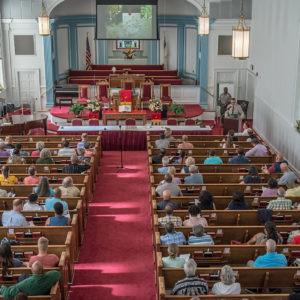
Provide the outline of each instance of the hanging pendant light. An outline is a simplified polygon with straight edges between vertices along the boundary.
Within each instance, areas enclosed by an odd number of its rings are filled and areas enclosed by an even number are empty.
[[[47,14],[46,9],[44,3],[44,1],[42,0],[42,9],[41,14],[38,18],[39,29],[39,33],[41,36],[45,36],[50,35],[50,25],[49,16]]]
[[[205,0],[204,0],[203,7],[202,5],[202,10],[201,14],[198,18],[198,34],[201,36],[208,36],[209,34],[209,17],[208,13],[206,9],[205,2]]]
[[[233,28],[232,43],[232,57],[240,60],[245,59],[249,57],[250,35],[250,27],[248,27],[245,21],[244,17],[243,4],[243,0],[242,1],[240,18],[237,27]]]

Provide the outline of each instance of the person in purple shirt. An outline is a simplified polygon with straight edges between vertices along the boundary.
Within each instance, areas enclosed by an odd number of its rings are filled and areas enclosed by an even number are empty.
[[[246,152],[245,156],[247,157],[252,156],[267,156],[268,152],[267,148],[264,145],[260,144],[258,139],[256,138],[255,138],[251,140],[251,145],[252,143],[253,148]]]
[[[263,189],[262,195],[260,196],[265,197],[277,197],[277,192],[278,184],[276,179],[272,177],[268,180],[268,187]]]
[[[0,144],[0,156],[2,157],[6,157],[10,156],[10,153],[6,150],[5,145],[2,141]]]

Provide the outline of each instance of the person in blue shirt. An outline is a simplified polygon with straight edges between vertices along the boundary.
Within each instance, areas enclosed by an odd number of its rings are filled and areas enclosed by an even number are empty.
[[[233,210],[247,210],[249,208],[247,203],[245,201],[244,197],[244,193],[241,191],[235,191],[232,196],[232,201],[228,204],[228,208],[226,209]]]
[[[15,199],[13,202],[13,208],[12,210],[3,212],[2,217],[2,225],[3,227],[16,226],[14,227],[21,226],[29,226],[29,224],[26,220],[26,219],[22,214],[21,212],[23,208],[23,204],[21,199]]]
[[[158,168],[158,172],[161,173],[168,173],[168,168],[169,168],[168,166],[169,162],[169,158],[168,156],[164,156],[162,159],[162,161],[163,167]]]
[[[61,200],[62,193],[61,192],[60,187],[59,189],[58,187],[54,189],[54,197],[52,198],[47,198],[45,201],[45,210],[54,210],[54,207],[55,203],[60,202],[63,206],[64,211],[67,212],[68,212],[68,204],[64,201]]]
[[[252,165],[251,165],[248,170],[248,174],[243,180],[241,183],[243,184],[247,184],[262,183],[262,180],[258,173],[256,166]]]
[[[58,202],[57,201],[54,205],[55,215],[56,216],[48,218],[45,225],[48,226],[66,226],[70,225],[70,218],[68,218],[63,215],[64,213],[64,209],[62,203]]]
[[[236,164],[246,164],[251,162],[249,160],[246,156],[245,158],[245,153],[244,148],[240,147],[238,149],[238,156],[236,156],[230,159],[229,162],[229,163]]]
[[[161,244],[164,245],[168,245],[174,243],[178,245],[184,245],[186,244],[186,240],[185,237],[182,232],[176,232],[174,228],[174,224],[170,222],[169,222],[165,224],[165,229],[167,233],[166,235],[162,235],[160,238]]]
[[[286,267],[287,265],[287,261],[285,255],[276,253],[276,243],[273,239],[269,239],[266,243],[266,254],[258,257],[255,261],[253,265],[253,267]]]
[[[203,176],[199,172],[198,166],[194,165],[191,165],[189,168],[190,174],[192,175],[185,177],[184,182],[186,184],[203,184]]]
[[[77,148],[84,148],[84,144],[88,139],[88,134],[86,133],[82,133],[81,137],[81,141],[77,144]]]
[[[209,157],[205,159],[204,164],[223,164],[223,162],[221,158],[217,156],[215,156],[215,150],[211,150],[209,154]]]

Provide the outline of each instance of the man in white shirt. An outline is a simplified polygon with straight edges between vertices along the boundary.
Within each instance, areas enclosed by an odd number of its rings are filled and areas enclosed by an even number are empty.
[[[233,117],[237,115],[240,120],[241,118],[241,120],[245,118],[245,115],[243,111],[241,106],[240,105],[236,103],[236,99],[234,98],[231,99],[231,104],[228,105],[225,114],[225,118],[229,118]]]
[[[71,157],[72,155],[76,155],[75,149],[70,148],[69,146],[69,142],[66,140],[64,140],[63,143],[63,148],[58,151],[58,156],[61,157],[65,156],[67,157]]]

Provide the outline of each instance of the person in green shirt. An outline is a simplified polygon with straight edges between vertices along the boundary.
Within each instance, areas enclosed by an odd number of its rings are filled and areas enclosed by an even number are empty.
[[[41,151],[40,156],[41,157],[36,160],[36,164],[54,164],[54,162],[52,158],[51,157],[51,153],[49,149],[45,148]]]
[[[32,265],[32,275],[20,282],[14,285],[9,287],[3,286],[1,287],[0,292],[4,299],[13,299],[19,293],[23,293],[28,296],[45,295],[49,294],[52,286],[60,279],[61,275],[58,271],[54,270],[50,271],[44,273],[43,266],[41,262],[37,261]]]
[[[178,258],[179,252],[179,248],[177,244],[173,243],[171,243],[168,247],[168,252],[169,256],[168,257],[164,257],[162,258],[163,266],[166,268],[183,268],[184,266],[185,260],[179,257]]]

